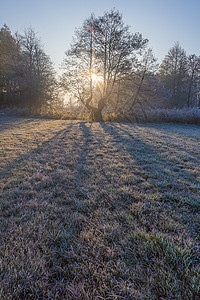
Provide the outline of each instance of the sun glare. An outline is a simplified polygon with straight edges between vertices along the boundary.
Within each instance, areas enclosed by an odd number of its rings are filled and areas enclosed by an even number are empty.
[[[94,81],[98,81],[98,77],[94,72],[92,75],[92,80]]]
[[[102,81],[102,77],[101,76],[96,74],[97,73],[92,73],[92,81],[96,84],[101,82]]]

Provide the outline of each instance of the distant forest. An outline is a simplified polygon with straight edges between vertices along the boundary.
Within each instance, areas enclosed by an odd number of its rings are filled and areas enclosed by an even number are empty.
[[[166,108],[164,109],[200,107],[200,57],[194,54],[188,55],[178,42],[173,45],[159,65],[151,49],[148,48],[148,41],[139,33],[131,33],[129,27],[124,24],[121,14],[117,10],[112,10],[99,17],[92,15],[84,21],[82,27],[76,30],[73,41],[69,49],[65,52],[62,64],[63,70],[62,76],[58,76],[49,57],[45,52],[40,40],[32,28],[28,28],[21,34],[17,33],[13,34],[6,24],[0,30],[0,108],[8,107],[18,109],[22,109],[37,114],[54,111],[67,112],[69,116],[86,115],[97,122],[104,119],[106,115],[117,116],[124,118],[143,113],[149,109]]]

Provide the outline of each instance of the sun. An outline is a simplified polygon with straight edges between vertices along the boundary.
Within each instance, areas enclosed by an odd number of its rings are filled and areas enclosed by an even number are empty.
[[[100,74],[92,73],[92,76],[91,77],[93,82],[97,84],[99,84],[102,80],[102,76],[101,78]]]
[[[92,80],[94,81],[98,81],[98,78],[97,74],[93,73],[92,76]]]

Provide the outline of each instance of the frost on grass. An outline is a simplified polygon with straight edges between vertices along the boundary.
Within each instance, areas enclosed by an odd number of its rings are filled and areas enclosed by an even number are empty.
[[[1,258],[0,262],[1,272],[0,295],[1,299],[192,299],[198,299],[200,282],[200,242],[199,238],[200,226],[200,164],[200,131],[198,126],[192,125],[153,124],[137,125],[110,123],[95,123],[2,117],[0,121],[0,171],[1,241],[0,248]]]

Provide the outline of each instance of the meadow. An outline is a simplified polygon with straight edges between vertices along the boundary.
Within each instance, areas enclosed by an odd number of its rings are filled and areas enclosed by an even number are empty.
[[[108,300],[129,299],[200,299],[200,129],[199,125],[169,124],[136,124],[108,122],[88,122],[0,116],[0,123],[0,231],[0,299],[104,299]]]

